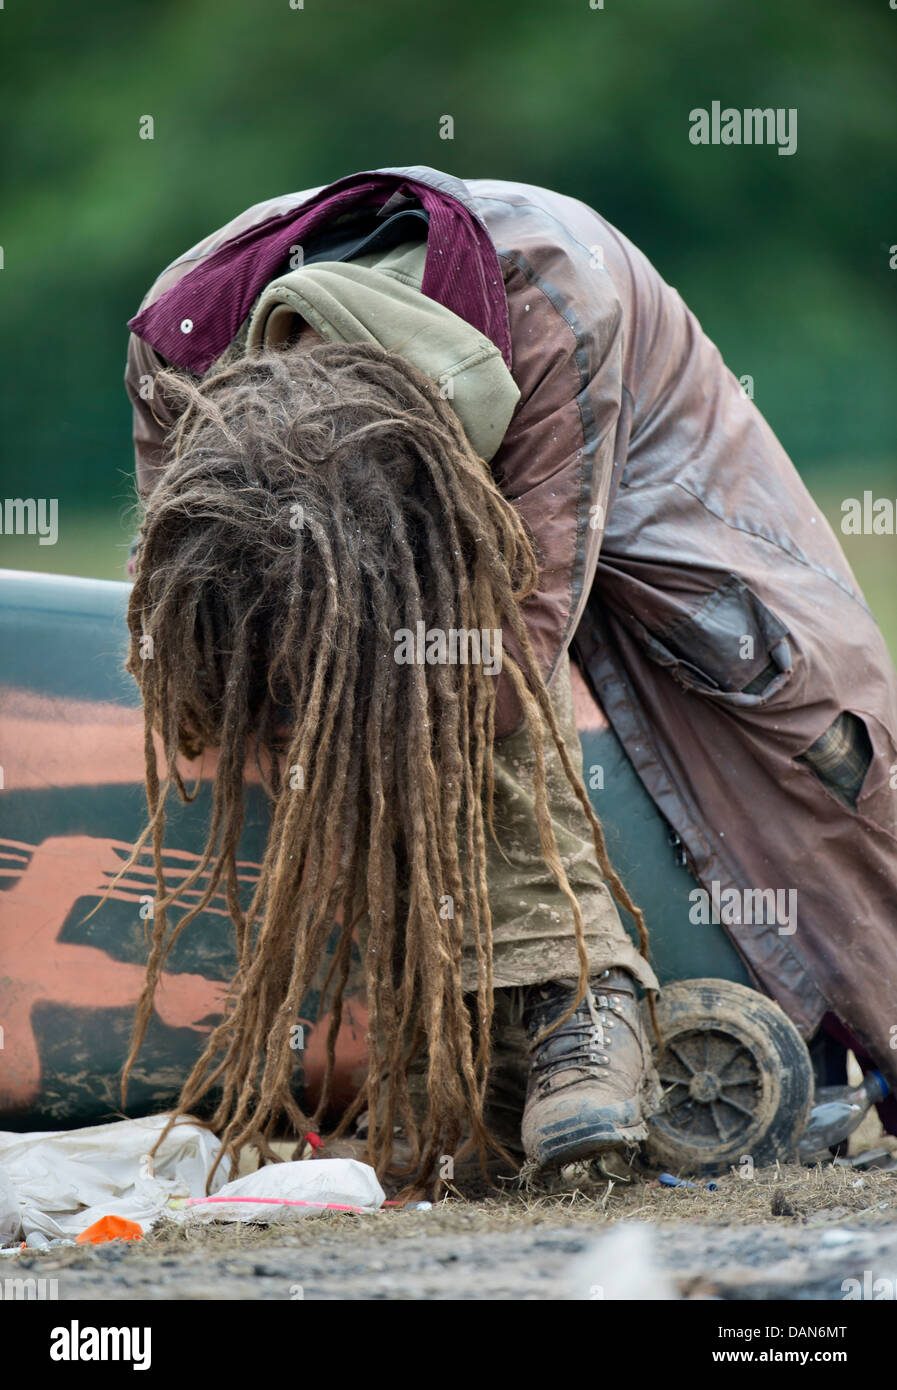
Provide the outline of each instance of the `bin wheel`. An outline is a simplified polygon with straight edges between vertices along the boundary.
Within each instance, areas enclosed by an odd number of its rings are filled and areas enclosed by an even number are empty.
[[[654,1057],[665,1096],[661,1107],[648,1121],[648,1139],[642,1155],[648,1164],[678,1173],[706,1176],[718,1175],[748,1156],[756,1168],[796,1156],[796,1148],[805,1131],[813,1098],[814,1082],[809,1050],[792,1022],[773,1000],[741,984],[715,978],[679,981],[664,988],[656,1001],[663,1049]],[[648,1035],[654,1037],[647,1018]]]

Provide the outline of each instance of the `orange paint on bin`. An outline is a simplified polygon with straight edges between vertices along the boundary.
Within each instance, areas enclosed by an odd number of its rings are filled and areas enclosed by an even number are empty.
[[[99,1219],[76,1237],[76,1244],[98,1244],[117,1239],[134,1240],[143,1238],[143,1230],[139,1223],[114,1215],[108,1215]]]

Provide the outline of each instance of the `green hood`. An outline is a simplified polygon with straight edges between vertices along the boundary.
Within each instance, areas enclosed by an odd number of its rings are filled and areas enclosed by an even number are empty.
[[[300,317],[328,342],[371,342],[405,358],[433,380],[452,404],[476,453],[488,462],[497,452],[521,394],[495,345],[450,310],[420,293],[426,250],[424,243],[407,243],[384,254],[379,252],[348,262],[316,262],[272,281],[260,296],[249,322],[246,347],[276,346],[288,340]]]

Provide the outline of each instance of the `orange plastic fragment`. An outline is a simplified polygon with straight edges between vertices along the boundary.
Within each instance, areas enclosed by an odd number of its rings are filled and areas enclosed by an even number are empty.
[[[143,1238],[143,1230],[139,1223],[114,1215],[106,1215],[95,1222],[76,1237],[76,1244],[98,1244],[117,1239],[134,1240]]]

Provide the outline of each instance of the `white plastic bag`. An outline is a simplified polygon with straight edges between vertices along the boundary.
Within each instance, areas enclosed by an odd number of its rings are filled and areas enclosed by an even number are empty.
[[[17,1193],[5,1169],[0,1165],[0,1247],[10,1244],[19,1236],[21,1226],[20,1205]]]
[[[213,1196],[175,1204],[171,1214],[181,1222],[246,1221],[266,1224],[291,1220],[324,1211],[349,1211],[363,1213],[379,1209],[386,1198],[372,1167],[351,1159],[316,1159],[272,1164],[224,1185]]]
[[[185,1120],[176,1124],[152,1160],[148,1154],[169,1117],[161,1115],[69,1131],[18,1133],[0,1132],[0,1166],[17,1197],[24,1237],[37,1230],[50,1238],[74,1237],[104,1215],[114,1214],[139,1222],[146,1231],[165,1208],[171,1197],[204,1195],[207,1176],[221,1145],[211,1131]],[[213,1191],[223,1184],[224,1172],[220,1167],[212,1183]]]

